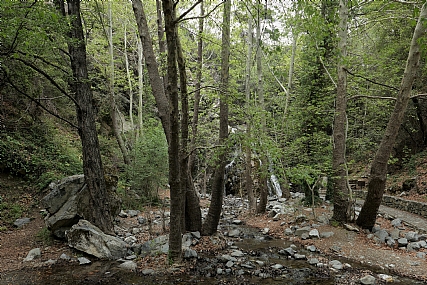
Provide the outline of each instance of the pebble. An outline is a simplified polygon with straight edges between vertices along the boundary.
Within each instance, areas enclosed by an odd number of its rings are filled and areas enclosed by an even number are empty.
[[[365,276],[360,279],[360,283],[366,285],[371,285],[375,284],[375,277],[371,275],[367,275]]]

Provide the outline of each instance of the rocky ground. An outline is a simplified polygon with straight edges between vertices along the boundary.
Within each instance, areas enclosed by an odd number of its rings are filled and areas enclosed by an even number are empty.
[[[301,206],[299,195],[288,201],[273,199],[269,202],[269,211],[263,215],[249,214],[241,198],[226,197],[219,233],[212,237],[200,237],[195,233],[188,235],[188,249],[184,253],[187,257],[182,265],[169,267],[166,255],[160,246],[154,254],[144,254],[129,257],[131,268],[141,276],[148,275],[164,284],[174,283],[179,284],[179,280],[207,283],[212,276],[221,281],[211,284],[272,284],[259,281],[272,279],[291,280],[300,280],[298,284],[309,284],[307,280],[320,284],[318,280],[331,280],[333,284],[381,284],[393,281],[402,284],[414,284],[415,280],[422,282],[427,281],[427,270],[425,236],[421,234],[414,235],[417,229],[410,228],[404,223],[383,216],[378,219],[376,233],[361,231],[351,224],[346,228],[334,227],[328,223],[331,213],[331,205],[326,203],[313,209]],[[0,231],[0,284],[10,284],[10,275],[23,275],[33,270],[42,275],[59,267],[75,266],[82,268],[77,258],[86,257],[95,264],[97,258],[92,258],[72,249],[66,244],[60,241],[50,239],[45,230],[40,208],[35,207],[27,214],[31,219],[30,223],[16,229]],[[167,234],[168,208],[147,208],[144,212],[124,211],[117,220],[116,233],[138,248],[146,242],[155,239],[164,243],[163,235]],[[101,276],[95,273],[103,271],[99,268],[86,273],[90,276],[96,275],[93,283],[109,284],[105,274]],[[41,256],[33,261],[24,261],[29,251],[34,248],[41,248]],[[202,199],[202,205],[207,206],[209,199]],[[407,240],[407,244],[398,243],[399,238]],[[413,281],[404,281],[403,277],[411,277]],[[163,197],[167,200],[168,192],[163,192]],[[108,280],[118,282],[113,277]],[[396,241],[388,244],[389,239]],[[25,284],[41,284],[25,282]],[[416,243],[420,246],[414,249]]]

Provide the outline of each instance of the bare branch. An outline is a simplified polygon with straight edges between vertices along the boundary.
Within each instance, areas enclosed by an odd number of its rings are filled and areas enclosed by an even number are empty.
[[[224,1],[222,1],[213,8],[213,9],[203,16],[198,16],[194,17],[184,18],[181,16],[175,21],[176,23],[188,20],[199,19],[205,18],[209,17],[211,13],[212,13],[220,6],[226,2]],[[198,0],[198,2],[197,5],[199,2]]]
[[[48,113],[57,118],[65,122],[71,126],[78,130],[80,130],[80,128],[71,122],[64,118],[56,114],[49,110],[42,104],[36,99],[31,96],[27,94],[21,90],[12,82],[8,76],[7,77],[7,83],[11,85],[15,90],[29,99],[40,107]],[[5,73],[7,72],[3,69]]]
[[[377,82],[364,76],[356,74],[351,72],[347,69],[345,69],[347,73],[351,74],[350,75],[364,79],[367,81],[372,83],[378,85],[392,89],[396,91],[399,91],[399,89],[393,86],[392,86],[385,84]]]
[[[356,95],[351,97],[347,100],[353,100],[361,98],[380,99],[383,100],[391,100],[396,101],[396,98],[394,97],[379,96],[363,95]]]
[[[75,99],[71,96],[48,74],[44,71],[33,64],[25,60],[20,58],[16,58],[16,60],[20,61],[26,65],[33,69],[42,75],[53,85],[65,96],[72,100],[75,105],[79,108],[81,108],[80,107]]]
[[[199,4],[203,1],[202,0],[198,0],[198,1],[191,6],[191,7],[178,17],[175,21],[175,23],[177,23],[182,19],[189,13]]]

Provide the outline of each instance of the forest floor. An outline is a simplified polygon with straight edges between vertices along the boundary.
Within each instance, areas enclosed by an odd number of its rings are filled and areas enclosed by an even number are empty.
[[[349,262],[377,267],[384,272],[418,279],[427,281],[427,263],[425,259],[416,258],[416,253],[389,247],[375,243],[372,239],[367,239],[367,233],[363,231],[358,232],[350,231],[340,227],[334,227],[330,225],[323,225],[319,228],[320,232],[331,231],[335,233],[331,238],[303,240],[299,238],[284,235],[284,229],[292,225],[295,219],[291,214],[279,221],[274,221],[266,215],[250,215],[246,213],[239,218],[248,226],[263,229],[267,227],[270,229],[269,234],[274,237],[289,240],[296,244],[313,245],[326,257],[332,259],[337,256],[348,258]],[[52,259],[57,259],[63,253],[73,257],[79,254],[69,247],[66,243],[51,239],[45,228],[43,217],[40,212],[39,198],[28,193],[25,183],[15,179],[7,180],[3,175],[0,180],[0,195],[3,199],[2,203],[11,202],[13,198],[16,204],[23,208],[22,216],[29,217],[33,220],[21,229],[16,229],[5,224],[6,213],[14,209],[0,209],[0,285],[1,283],[1,273],[14,271],[21,272],[30,267],[44,266],[43,262]],[[152,268],[157,270],[162,269],[167,270],[167,255],[158,255],[153,257],[148,257],[138,260],[138,269]],[[24,263],[23,261],[30,249],[40,247],[44,253],[39,262]],[[209,238],[202,237],[199,248],[220,252],[221,248],[212,244]],[[315,208],[317,216],[324,214],[331,215],[331,209],[330,204]],[[160,227],[151,229],[156,233],[147,233],[144,238],[149,240],[158,235],[166,233]],[[392,227],[389,220],[381,217],[377,221],[381,228],[388,229]],[[207,205],[210,201],[202,200],[202,205]],[[167,197],[169,192],[165,191],[162,196]],[[336,245],[340,248],[339,252],[335,251]],[[415,229],[407,227],[407,231]],[[310,212],[306,212],[307,216],[310,217]],[[425,199],[417,196],[416,199]]]

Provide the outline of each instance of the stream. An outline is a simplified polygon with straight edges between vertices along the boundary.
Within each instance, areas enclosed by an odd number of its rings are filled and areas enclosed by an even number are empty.
[[[367,274],[367,270],[372,271],[371,275],[391,274],[381,269],[350,262],[344,259],[337,259],[348,266],[343,270],[331,270],[326,266],[310,265],[306,259],[297,260],[281,253],[286,248],[292,247],[301,255],[322,260],[323,256],[309,251],[301,247],[293,245],[288,241],[271,238],[260,233],[256,229],[240,226],[239,230],[243,232],[243,239],[236,240],[232,239],[228,240],[228,247],[216,256],[210,256],[201,254],[185,264],[185,268],[179,267],[175,270],[163,271],[152,274],[145,275],[141,272],[130,272],[116,267],[120,262],[106,261],[95,261],[88,265],[80,265],[59,261],[53,265],[10,272],[0,273],[0,284],[34,284],[57,285],[94,284],[145,284],[149,285],[160,284],[247,284],[287,284],[291,285],[304,284],[318,284],[322,285],[337,284],[360,284],[360,278]],[[407,285],[412,284],[423,284],[423,282],[401,277],[393,276],[393,284]],[[234,266],[228,266],[223,257],[233,255],[233,252],[243,252],[242,256],[234,259]],[[187,269],[182,273],[182,269]],[[385,282],[375,284],[385,284]]]

